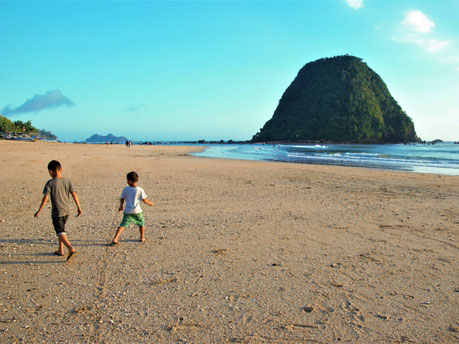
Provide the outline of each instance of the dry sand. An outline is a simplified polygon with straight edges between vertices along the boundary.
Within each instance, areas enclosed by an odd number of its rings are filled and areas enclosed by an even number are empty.
[[[459,289],[458,277],[459,177],[338,167],[197,158],[184,154],[200,148],[171,146],[118,146],[41,143],[0,142],[0,343],[7,343],[316,343],[450,343],[459,341],[458,303]],[[39,205],[42,189],[49,177],[46,166],[50,159],[58,159],[77,190],[84,212],[80,218],[70,217],[67,234],[77,251],[76,259],[65,264],[65,257],[53,256],[57,243],[47,206],[37,220],[32,217]],[[107,247],[121,219],[117,211],[119,196],[125,184],[125,174],[133,169],[140,174],[140,184],[155,204],[153,208],[144,205],[147,243],[138,243],[138,230],[132,226],[123,233],[118,247]]]

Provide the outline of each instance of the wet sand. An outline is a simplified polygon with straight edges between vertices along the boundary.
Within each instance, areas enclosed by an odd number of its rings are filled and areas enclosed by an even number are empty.
[[[199,158],[187,155],[199,147],[167,146],[80,145],[75,144],[11,142],[0,142],[0,343],[306,343],[451,343],[459,341],[458,284],[459,177],[341,167]],[[53,255],[58,243],[51,222],[48,204],[38,219],[32,218],[39,205],[44,184],[49,178],[47,163],[54,158],[62,162],[64,176],[71,179],[80,199],[84,214],[80,218],[70,217],[67,227],[68,237],[78,253],[71,262]],[[126,173],[132,170],[139,172],[140,182],[155,207],[144,206],[147,243],[138,243],[139,231],[133,227],[124,231],[117,246],[107,247],[122,218],[117,211]]]

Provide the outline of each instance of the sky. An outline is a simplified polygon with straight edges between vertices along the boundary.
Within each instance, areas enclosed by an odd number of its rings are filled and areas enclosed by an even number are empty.
[[[348,54],[360,57],[383,79],[392,95],[414,122],[418,136],[425,140],[459,140],[459,0],[405,0],[197,1],[0,1],[0,114],[12,120],[31,120],[36,127],[50,130],[64,141],[82,141],[93,134],[125,136],[132,140],[174,141],[179,140],[249,140],[272,116],[282,94],[305,64],[320,58]]]

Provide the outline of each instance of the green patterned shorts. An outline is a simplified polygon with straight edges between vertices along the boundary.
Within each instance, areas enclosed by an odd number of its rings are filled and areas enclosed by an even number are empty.
[[[142,211],[141,213],[135,214],[124,214],[123,217],[120,227],[127,227],[129,226],[131,222],[138,226],[144,226],[144,219]]]

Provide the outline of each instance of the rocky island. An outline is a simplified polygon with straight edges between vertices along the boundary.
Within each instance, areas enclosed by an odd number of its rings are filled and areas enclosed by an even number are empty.
[[[309,63],[304,66],[282,96],[272,118],[265,123],[258,133],[253,136],[252,142],[283,141],[295,142],[308,141],[323,141],[339,143],[407,143],[420,141],[416,134],[413,122],[391,95],[386,85],[378,74],[368,67],[360,58],[346,55],[329,58],[323,58]]]
[[[118,137],[110,133],[110,134],[104,136],[96,134],[93,135],[85,140],[86,143],[104,143],[108,142],[119,143],[125,143],[127,140],[127,138],[122,136]]]

